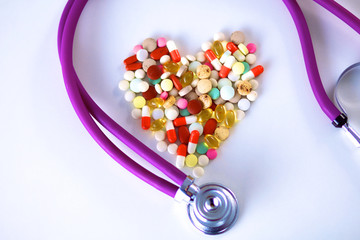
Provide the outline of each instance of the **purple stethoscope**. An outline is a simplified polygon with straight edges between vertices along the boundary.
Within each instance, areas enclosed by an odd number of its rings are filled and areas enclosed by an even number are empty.
[[[120,126],[99,107],[89,95],[81,83],[76,73],[73,63],[73,42],[77,23],[88,0],[69,0],[63,12],[59,26],[58,37],[58,50],[67,92],[76,113],[84,126],[97,143],[116,161],[133,174],[157,189],[178,201],[187,203],[188,215],[194,226],[206,234],[219,234],[224,232],[234,225],[239,215],[239,209],[238,202],[234,194],[227,188],[221,185],[212,183],[198,187],[191,176],[187,176],[181,171],[150,149]],[[342,128],[360,145],[360,137],[349,125],[347,115],[343,108],[339,111],[327,96],[321,81],[316,62],[310,34],[306,21],[296,0],[283,0],[292,15],[298,31],[303,51],[306,67],[313,92],[321,108],[330,119],[335,127]],[[172,183],[154,174],[131,159],[114,144],[103,132],[95,120],[116,137],[172,180]],[[360,34],[360,20],[333,0],[314,0],[337,16]],[[355,64],[347,69],[340,78],[344,77],[347,73],[359,67],[360,64]],[[339,106],[341,101],[337,100]]]

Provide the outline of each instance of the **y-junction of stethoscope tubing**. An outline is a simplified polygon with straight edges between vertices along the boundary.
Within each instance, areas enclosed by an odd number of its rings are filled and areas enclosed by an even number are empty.
[[[335,126],[342,127],[347,121],[346,116],[339,111],[327,95],[322,84],[316,60],[313,46],[310,33],[304,16],[296,0],[283,0],[289,11],[296,25],[302,48],[306,67],[313,93],[314,93],[315,97],[324,113],[328,116]],[[331,12],[342,20],[360,34],[360,20],[340,5],[332,0],[313,0]]]
[[[71,102],[78,116],[85,127],[100,146],[115,160],[125,168],[138,177],[168,195],[174,198],[179,187],[155,175],[132,160],[112,143],[101,130],[91,116],[92,116],[109,131],[121,140],[141,156],[152,164],[173,180],[176,184],[181,185],[186,178],[186,175],[148,148],[117,124],[99,108],[87,93],[80,82],[73,66],[73,43],[76,26],[82,11],[86,4],[87,0],[69,0],[66,6],[60,22],[58,40],[59,53],[66,87]]]

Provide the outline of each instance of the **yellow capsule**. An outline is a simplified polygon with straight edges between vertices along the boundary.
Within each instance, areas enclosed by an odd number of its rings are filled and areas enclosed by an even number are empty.
[[[215,109],[215,113],[214,116],[217,121],[218,122],[222,122],[225,118],[226,113],[226,109],[224,105],[220,104],[218,105],[217,105]]]
[[[236,115],[234,111],[232,110],[230,110],[226,112],[225,118],[225,122],[224,122],[226,127],[229,128],[231,128],[234,124],[236,119]]]
[[[219,41],[215,41],[212,46],[212,50],[215,54],[218,57],[216,58],[221,58],[222,54],[223,56],[224,50],[222,43]]]
[[[180,68],[179,64],[176,63],[172,61],[170,61],[163,64],[163,66],[165,71],[168,72],[176,73],[179,69]]]
[[[148,101],[147,100],[147,105],[152,109],[158,108],[162,106],[164,104],[164,100],[161,98],[154,98],[152,99]]]
[[[204,137],[204,141],[206,145],[210,148],[215,149],[219,148],[220,144],[221,141],[216,137],[212,135],[208,134]]]
[[[153,131],[158,131],[164,128],[166,123],[166,119],[164,118],[160,118],[162,119],[158,119],[152,122],[150,126],[150,130]]]
[[[194,73],[192,71],[188,71],[180,78],[180,82],[183,87],[185,87],[191,84],[194,79]]]
[[[199,123],[203,123],[210,119],[213,113],[213,110],[210,108],[208,108],[203,110],[198,114],[197,119],[197,120]]]

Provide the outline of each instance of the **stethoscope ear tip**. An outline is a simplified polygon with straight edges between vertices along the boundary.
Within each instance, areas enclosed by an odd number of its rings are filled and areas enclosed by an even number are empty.
[[[188,215],[191,221],[195,227],[204,233],[210,235],[214,235],[223,233],[232,227],[236,221],[238,217],[239,213],[239,209],[238,202],[234,194],[227,188],[223,186],[216,184],[208,184],[201,186],[199,191],[193,199],[188,205]]]

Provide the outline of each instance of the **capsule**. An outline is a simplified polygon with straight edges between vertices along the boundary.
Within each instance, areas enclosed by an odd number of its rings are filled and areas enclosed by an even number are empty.
[[[187,71],[185,74],[184,73],[180,79],[180,82],[183,88],[184,87],[185,87],[191,84],[194,79],[194,75],[192,71]]]
[[[158,119],[152,122],[150,126],[150,130],[153,131],[158,131],[164,128],[165,125],[167,120],[164,118],[160,118],[162,119]]]
[[[231,70],[231,69],[233,65],[236,61],[235,57],[233,56],[229,56],[226,60],[224,64],[221,68],[220,73],[219,71],[219,76],[222,78],[226,78]]]
[[[154,98],[152,99],[148,101],[147,100],[147,105],[152,109],[158,108],[162,106],[164,103],[165,102],[164,99],[160,98]]]
[[[175,143],[177,139],[177,137],[175,129],[172,121],[170,120],[169,119],[166,123],[166,129],[168,141],[171,143]]]
[[[212,46],[212,51],[214,52],[218,59],[222,58],[221,57],[224,53],[224,49],[222,43],[219,41],[215,41]]]
[[[209,134],[205,136],[204,141],[207,146],[212,149],[218,149],[220,145],[220,143],[221,141],[216,137],[212,135]]]
[[[173,61],[175,62],[179,62],[181,59],[181,57],[177,47],[174,41],[172,40],[168,40],[170,41],[167,41],[166,45],[170,53],[170,55]]]
[[[226,113],[226,109],[224,105],[220,104],[218,105],[217,105],[215,109],[215,113],[214,116],[217,122],[221,122],[225,119]]]
[[[224,124],[225,124],[225,127],[230,128],[233,126],[236,120],[236,115],[234,111],[232,110],[230,110],[226,112]]]
[[[197,146],[200,134],[198,130],[193,130],[190,135],[189,141],[187,149],[188,153],[192,154],[195,153],[196,147]]]
[[[187,152],[187,146],[184,144],[180,144],[177,150],[176,164],[177,168],[181,169],[182,168],[184,167],[185,163],[185,159]]]
[[[195,122],[196,122],[197,118],[196,116],[192,115],[190,116],[182,117],[174,119],[173,122],[174,126],[179,127],[177,126],[182,126],[191,124]]]
[[[207,59],[213,66],[217,71],[220,71],[221,69],[222,64],[221,64],[219,60],[216,56],[214,52],[210,49],[208,49],[207,51],[206,49],[205,56]]]
[[[198,114],[197,119],[197,120],[199,123],[203,123],[210,119],[213,113],[213,110],[210,108],[208,108],[203,110]]]
[[[163,66],[165,72],[177,73],[180,67],[178,64],[172,61],[171,61],[164,63]]]
[[[231,54],[231,51],[227,50],[228,51],[225,51],[223,55],[222,55],[220,59],[220,63],[224,64],[226,60],[230,55],[231,57],[232,52]]]
[[[226,46],[226,47],[233,55],[237,60],[242,62],[245,61],[245,57],[243,53],[241,53],[241,52],[237,46],[232,42],[228,42]]]
[[[259,65],[253,68],[252,69],[241,76],[241,79],[244,81],[250,80],[260,75],[264,70],[263,66]]]
[[[177,90],[181,90],[183,88],[181,83],[179,79],[176,75],[172,74],[171,73],[170,78],[172,81],[174,85]]]
[[[143,106],[142,110],[142,114],[141,125],[144,130],[146,130],[150,128],[151,122],[150,113],[150,109],[147,105]]]

